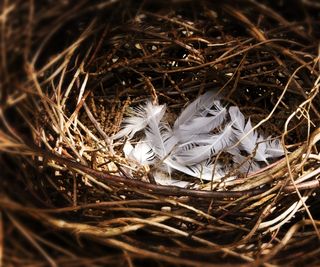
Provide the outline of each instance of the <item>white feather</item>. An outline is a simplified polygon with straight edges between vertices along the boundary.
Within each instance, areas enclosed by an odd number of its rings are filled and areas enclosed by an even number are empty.
[[[285,154],[281,144],[279,139],[271,140],[270,142],[270,138],[272,137],[267,138],[267,140],[265,139],[261,136],[260,135],[257,141],[258,147],[257,145],[257,150],[256,154],[259,155],[264,155],[265,159],[279,157]]]
[[[247,174],[258,171],[260,169],[260,165],[257,162],[242,155],[240,150],[238,147],[234,147],[232,148],[227,150],[227,152],[231,154],[232,156],[233,161],[240,172],[240,173]]]
[[[214,155],[222,151],[233,143],[234,135],[232,127],[233,122],[227,124],[225,128],[218,134],[212,135],[205,138],[200,139],[196,139],[190,143],[190,142],[183,145],[176,151],[175,150],[173,154],[179,163],[189,165],[197,164],[207,159],[209,159]]]
[[[155,171],[153,174],[153,176],[157,184],[166,185],[176,186],[181,188],[185,188],[189,186],[190,184],[190,182],[181,180],[174,179],[169,175],[166,173],[159,171]]]
[[[129,142],[131,141],[126,141],[126,142],[123,147],[123,151],[125,155],[126,158],[131,158],[132,160],[131,156],[132,152],[134,149],[133,145]]]
[[[214,100],[215,94],[213,91],[209,91],[204,94],[200,96],[186,107],[181,113],[179,117],[176,120],[174,124],[174,131],[178,130],[181,125],[186,124],[194,118],[197,117],[202,116],[206,116],[208,113],[210,109],[214,104]]]
[[[139,141],[135,146],[134,148],[131,143],[127,140],[123,148],[124,153],[126,157],[132,160],[134,160],[138,162],[143,165],[149,165],[153,163],[154,163],[155,154],[147,142],[144,140]]]
[[[149,145],[160,160],[163,159],[168,156],[171,151],[176,143],[177,143],[177,141],[173,136],[171,128],[165,123],[163,122],[159,122],[153,119],[149,121],[148,126],[145,131],[146,136],[146,140],[147,140]]]
[[[284,150],[279,139],[275,139],[273,140],[267,142],[267,143],[265,152],[268,157],[268,158],[272,158],[279,157],[284,155]]]
[[[186,142],[192,140],[199,135],[208,133],[214,129],[220,126],[224,122],[227,112],[226,108],[221,106],[220,101],[214,101],[213,103],[214,109],[205,110],[205,113],[208,113],[209,116],[203,116],[203,114],[196,116],[182,124],[178,127],[174,129],[174,135],[179,139],[180,143]],[[202,114],[204,110],[202,112],[198,111]]]
[[[190,166],[186,166],[169,157],[164,160],[164,163],[171,168],[186,174],[193,177],[205,180],[209,180],[210,181],[219,179],[224,176],[224,172],[223,172],[220,164],[216,164],[215,171],[213,174],[213,170],[214,166],[212,163],[211,165],[209,161],[204,161],[198,164],[197,164]]]
[[[217,163],[215,165],[209,161],[204,161],[200,163],[190,167],[194,174],[193,176],[203,180],[212,181],[216,181],[220,179],[225,176],[225,172],[223,171],[222,166],[221,164]]]
[[[253,130],[250,119],[246,121],[244,115],[240,112],[239,108],[234,106],[229,108],[229,114],[231,119],[218,134],[211,134],[212,130],[220,127],[225,122],[227,112],[226,108],[222,106],[218,100],[214,100],[215,94],[212,92],[208,92],[199,97],[184,110],[174,123],[173,131],[163,118],[166,109],[165,105],[154,105],[149,101],[145,105],[131,109],[131,116],[124,119],[123,128],[112,139],[117,139],[126,136],[130,139],[139,131],[144,130],[145,138],[140,140],[134,148],[128,140],[125,144],[123,150],[127,158],[129,158],[146,165],[161,163],[161,168],[168,174],[160,177],[155,171],[156,179],[160,183],[170,184],[184,187],[190,183],[172,179],[170,175],[172,169],[191,176],[205,180],[217,180],[226,175],[218,161],[217,166],[213,174],[213,165],[211,162],[213,156],[222,151],[228,151],[233,157],[233,162],[239,165],[239,170],[244,173],[257,171],[260,167],[256,161],[262,161],[266,163],[268,158],[278,157],[283,155],[283,149],[279,140],[265,140],[263,136],[259,135],[257,131]],[[249,161],[241,154],[241,150],[253,155],[253,160]],[[239,147],[234,147],[229,149],[237,140],[241,140]]]
[[[151,120],[154,120],[160,122],[164,114],[166,109],[166,105],[154,105],[149,101],[143,106],[141,105],[137,107],[131,109],[130,113],[131,116],[125,118],[123,122],[123,128],[116,134],[111,139],[118,139],[127,136],[131,140],[135,134],[145,128]]]
[[[200,112],[208,112],[208,110],[212,107],[215,95],[214,91],[209,91],[204,94],[200,96],[186,107],[181,113],[174,124],[175,129],[177,126],[184,124],[189,120],[194,117],[200,115],[205,116],[207,115]]]
[[[224,120],[227,113],[226,107],[222,106],[219,100],[215,100],[213,105],[214,109],[211,109],[207,112],[216,118],[217,122],[216,122],[218,125],[216,127],[220,126]]]
[[[259,136],[256,130],[252,130],[252,126],[249,118],[246,124],[244,116],[240,111],[239,108],[235,106],[229,107],[229,113],[232,121],[234,121],[234,132],[241,144],[241,148],[250,154],[254,153],[253,158],[258,161],[263,161],[268,163],[266,154],[263,148],[263,143],[256,144],[260,141],[262,141],[262,137]]]
[[[246,174],[252,173],[258,171],[260,168],[259,164],[251,159],[250,161],[239,153],[233,155],[233,161],[239,166],[238,168],[241,173]]]

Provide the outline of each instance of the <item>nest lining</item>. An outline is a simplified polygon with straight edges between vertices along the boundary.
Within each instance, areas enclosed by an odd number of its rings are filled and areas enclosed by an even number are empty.
[[[169,5],[118,1],[89,4],[86,0],[70,9],[69,3],[25,5],[11,9],[29,22],[20,24],[12,18],[5,28],[3,52],[7,60],[11,51],[17,51],[15,58],[1,67],[3,92],[1,143],[1,164],[5,166],[1,204],[4,214],[3,223],[14,229],[6,232],[3,262],[8,265],[82,265],[114,263],[119,259],[118,265],[139,265],[143,263],[185,265],[211,265],[225,263],[254,262],[266,265],[318,261],[319,203],[319,156],[317,144],[319,136],[318,58],[316,40],[319,34],[316,16],[305,2],[296,2],[306,10],[305,15],[283,11],[281,6],[264,5],[253,1],[242,1],[235,5],[224,4],[214,5],[209,2],[180,4],[175,2]],[[231,183],[203,184],[203,191],[161,186],[142,179],[147,173],[143,167],[136,169],[133,177],[126,177],[122,170],[129,165],[120,147],[112,147],[109,136],[118,131],[128,106],[141,104],[147,99],[167,104],[173,120],[186,104],[210,89],[220,90],[228,103],[241,107],[241,111],[265,132],[281,137],[288,151],[287,156],[253,176],[240,178]],[[19,27],[27,38],[22,41],[9,33]],[[19,61],[24,63],[24,69],[12,67]],[[24,239],[20,245],[15,241],[18,237]],[[26,252],[31,243],[31,253]],[[294,257],[303,252],[304,257]]]

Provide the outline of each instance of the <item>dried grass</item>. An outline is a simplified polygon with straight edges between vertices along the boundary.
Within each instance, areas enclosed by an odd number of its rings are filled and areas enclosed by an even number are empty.
[[[261,3],[254,0],[221,3],[182,1],[165,2],[157,1],[77,1],[76,5],[67,1],[14,1],[3,1],[0,7],[0,152],[1,179],[0,214],[0,261],[3,266],[137,266],[144,265],[217,266],[240,265],[265,266],[315,264],[320,262],[319,240],[320,236],[319,191],[320,164],[319,147],[320,134],[319,125],[319,28],[318,5],[309,1],[280,4]],[[202,184],[202,189],[196,190],[155,184],[144,166],[136,166],[122,155],[122,143],[112,144],[110,136],[117,131],[128,106],[138,104],[148,98],[169,105],[169,120],[173,120],[185,105],[203,92],[211,89],[220,90],[226,104],[236,104],[259,127],[268,134],[280,137],[286,149],[285,157],[256,173],[231,181]]]

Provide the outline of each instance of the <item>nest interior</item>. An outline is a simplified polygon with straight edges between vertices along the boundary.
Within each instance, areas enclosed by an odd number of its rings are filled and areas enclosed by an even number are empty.
[[[244,1],[216,3],[209,1],[84,1],[16,1],[4,1],[0,9],[0,47],[1,53],[0,78],[0,156],[1,176],[0,259],[4,266],[133,266],[148,265],[214,266],[244,264],[271,266],[282,265],[315,264],[320,262],[319,240],[320,236],[319,192],[320,162],[318,141],[320,137],[319,126],[320,111],[319,80],[319,4],[311,1]],[[285,148],[285,155],[257,173],[240,176],[231,182],[199,182],[203,188],[197,190],[156,184],[151,179],[145,166],[133,165],[122,155],[123,142],[112,143],[109,138],[119,130],[129,107],[138,105],[148,100],[167,105],[169,121],[173,121],[187,104],[208,90],[218,90],[224,104],[237,106],[264,134],[278,137]],[[130,175],[123,170],[130,167]]]

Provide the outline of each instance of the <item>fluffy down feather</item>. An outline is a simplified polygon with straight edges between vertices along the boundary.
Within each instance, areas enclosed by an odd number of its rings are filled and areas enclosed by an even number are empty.
[[[166,105],[154,105],[149,101],[143,106],[141,105],[137,107],[131,109],[131,116],[125,118],[123,122],[123,126],[121,130],[111,138],[115,140],[126,136],[128,139],[132,139],[135,134],[140,131],[146,128],[150,121],[153,120],[159,123],[165,113],[166,109]]]
[[[150,164],[154,163],[155,155],[152,149],[149,145],[145,140],[141,140],[134,146],[129,142],[131,141],[126,141],[126,142],[123,148],[124,153],[126,157],[136,161],[143,165],[150,165]]]

